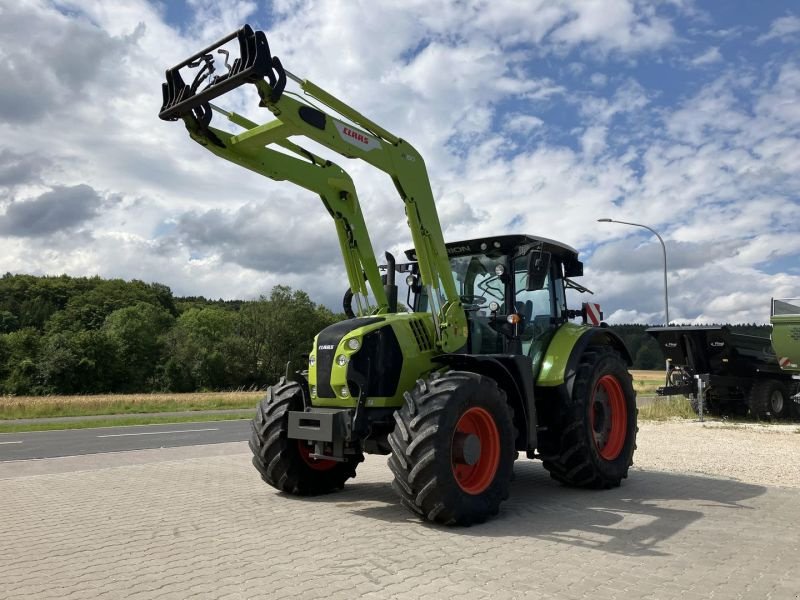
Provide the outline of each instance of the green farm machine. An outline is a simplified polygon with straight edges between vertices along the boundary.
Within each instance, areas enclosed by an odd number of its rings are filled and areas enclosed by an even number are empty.
[[[800,374],[800,298],[786,298],[782,299],[772,299],[771,314],[770,320],[772,327],[771,341],[781,368],[787,371]]]
[[[568,485],[600,489],[618,486],[632,464],[637,426],[635,396],[628,368],[631,359],[622,341],[606,327],[587,325],[587,313],[596,311],[596,304],[572,311],[566,307],[566,288],[587,291],[572,279],[584,271],[576,251],[565,244],[527,235],[502,235],[445,244],[424,161],[412,146],[311,82],[292,75],[271,52],[264,33],[245,26],[167,71],[160,119],[183,121],[192,139],[217,156],[272,179],[291,182],[318,195],[335,223],[349,285],[345,298],[346,319],[318,332],[304,366],[268,389],[256,412],[250,444],[254,463],[266,483],[289,494],[315,495],[341,488],[353,476],[365,453],[386,454],[401,503],[422,518],[445,524],[470,524],[494,515],[509,493],[513,465],[519,452],[541,460],[554,479]],[[389,175],[403,203],[413,246],[402,263],[387,252],[385,266],[377,262],[352,179],[341,167],[289,140],[304,137],[344,157],[361,160]],[[263,125],[215,106],[210,101],[249,82],[273,118]],[[396,275],[405,276],[408,311],[398,312]],[[233,133],[210,125],[214,111],[240,129]],[[287,79],[295,83],[306,97],[286,91]],[[583,324],[569,322],[583,314]]]
[[[770,322],[772,326],[771,341],[780,367],[786,372],[792,374],[795,383],[792,391],[793,411],[796,417],[800,420],[800,298],[785,298],[781,299],[772,299]]]

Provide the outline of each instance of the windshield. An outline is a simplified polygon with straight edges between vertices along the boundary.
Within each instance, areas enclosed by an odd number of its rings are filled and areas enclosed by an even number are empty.
[[[451,273],[461,300],[466,310],[472,311],[478,315],[488,315],[492,312],[507,314],[507,306],[505,288],[505,284],[497,274],[495,268],[500,265],[507,269],[507,257],[501,254],[490,256],[482,254],[451,257],[450,262]],[[429,306],[426,288],[421,289],[416,310],[423,312],[428,310]]]
[[[499,264],[506,269],[506,257],[502,255],[491,257],[484,254],[468,255],[450,258],[451,271],[462,301],[467,309],[489,308],[493,303],[497,303],[496,312],[506,313],[505,285],[497,274],[496,269]]]

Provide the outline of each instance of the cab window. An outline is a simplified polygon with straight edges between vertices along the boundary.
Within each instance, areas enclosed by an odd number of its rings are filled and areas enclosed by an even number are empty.
[[[554,326],[556,314],[556,309],[553,299],[552,271],[546,276],[542,289],[532,290],[527,290],[527,257],[519,257],[514,262],[514,306],[517,313],[523,317],[523,330],[521,336],[523,353],[535,358],[534,354],[540,350]]]

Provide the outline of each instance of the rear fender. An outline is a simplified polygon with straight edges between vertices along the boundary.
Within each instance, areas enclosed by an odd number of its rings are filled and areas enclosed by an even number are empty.
[[[562,326],[552,339],[546,352],[536,385],[544,387],[553,387],[565,385],[567,395],[571,396],[572,388],[581,357],[589,345],[609,345],[619,352],[629,367],[633,364],[632,358],[621,337],[606,327],[594,327],[578,325],[567,323]]]

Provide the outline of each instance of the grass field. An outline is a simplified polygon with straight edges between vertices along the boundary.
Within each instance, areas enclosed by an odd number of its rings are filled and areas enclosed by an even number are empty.
[[[89,417],[109,415],[131,415],[124,418],[95,419],[66,423],[45,423],[24,425],[11,423],[0,424],[0,433],[37,430],[147,424],[240,418],[235,415],[197,415],[184,417],[136,416],[145,413],[153,413],[232,409],[252,409],[264,395],[263,391],[251,392],[225,392],[169,394],[84,395],[80,396],[10,396],[0,397],[0,420],[31,419],[54,417]],[[684,398],[668,399],[664,398],[641,410],[640,419],[663,419],[677,416],[690,418],[694,416]],[[632,371],[634,387],[640,397],[655,395],[655,389],[663,383],[663,373],[659,371]]]
[[[640,407],[638,416],[639,420],[652,421],[661,421],[673,419],[698,419],[697,415],[691,407],[689,400],[682,396],[670,396],[668,397],[656,398],[653,402]]]
[[[631,374],[633,379],[634,390],[640,395],[648,396],[655,395],[657,388],[665,384],[665,375],[664,371],[631,370]]]
[[[226,409],[249,409],[255,407],[264,392],[231,392],[168,394],[137,394],[115,395],[16,397],[0,397],[0,420],[71,416],[86,416],[188,411]]]

